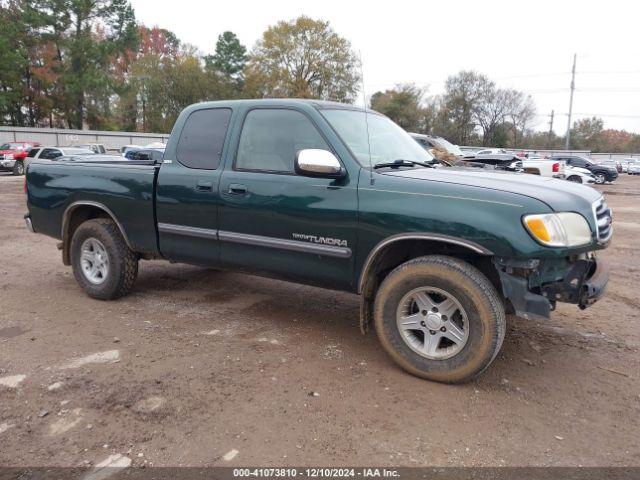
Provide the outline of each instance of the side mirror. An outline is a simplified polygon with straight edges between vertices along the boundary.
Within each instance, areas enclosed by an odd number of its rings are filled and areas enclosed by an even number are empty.
[[[298,151],[295,161],[295,171],[298,175],[314,177],[340,178],[346,174],[340,162],[333,153],[326,150],[316,149],[306,149]]]

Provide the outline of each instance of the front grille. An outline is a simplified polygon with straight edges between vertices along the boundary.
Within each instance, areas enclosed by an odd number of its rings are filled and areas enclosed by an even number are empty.
[[[593,206],[597,229],[598,241],[603,242],[607,241],[611,237],[613,229],[612,228],[612,212],[607,205],[603,198],[600,198]]]

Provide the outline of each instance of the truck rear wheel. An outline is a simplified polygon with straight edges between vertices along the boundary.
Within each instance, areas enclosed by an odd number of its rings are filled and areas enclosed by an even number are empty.
[[[504,306],[493,284],[477,269],[471,265],[455,258],[443,256],[426,256],[411,260],[399,266],[386,277],[376,295],[374,310],[375,327],[382,345],[392,358],[405,370],[421,378],[448,383],[457,383],[471,379],[487,368],[496,356],[503,342],[506,326]]]
[[[77,228],[72,237],[70,249],[72,268],[77,282],[89,296],[97,299],[106,300],[114,299],[126,295],[131,289],[138,274],[138,259],[134,252],[129,249],[116,225],[111,219],[100,218],[86,221]]]

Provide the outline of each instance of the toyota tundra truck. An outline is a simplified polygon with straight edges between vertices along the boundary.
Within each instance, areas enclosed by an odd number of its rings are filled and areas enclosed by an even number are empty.
[[[497,355],[505,336],[506,312],[530,319],[547,319],[559,301],[587,308],[603,295],[609,273],[595,252],[606,247],[612,237],[612,214],[600,193],[586,186],[526,174],[458,168],[433,168],[433,157],[391,120],[375,112],[333,102],[277,99],[209,102],[189,106],[178,116],[161,161],[129,161],[102,156],[69,156],[46,162],[36,160],[29,165],[26,178],[27,207],[26,224],[33,231],[58,239],[64,265],[71,266],[77,283],[92,298],[107,300],[127,295],[134,287],[140,260],[159,259],[256,274],[360,295],[360,325],[364,333],[372,326],[390,357],[409,373],[431,380],[452,383],[468,380],[486,369]],[[301,301],[314,302],[312,295]]]

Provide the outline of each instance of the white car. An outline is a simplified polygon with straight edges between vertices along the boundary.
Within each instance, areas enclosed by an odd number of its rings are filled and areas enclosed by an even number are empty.
[[[42,160],[54,160],[59,157],[67,155],[96,155],[92,150],[84,148],[68,147],[37,147],[30,149],[25,160],[25,169],[30,162],[37,159]]]
[[[635,159],[637,160],[631,160],[626,164],[627,166],[627,173],[630,175],[640,175],[640,160]]]
[[[87,149],[92,150],[94,153],[99,154],[105,154],[106,152],[106,148],[104,144],[96,143],[88,143],[86,144],[81,144],[73,145],[74,148]]]
[[[497,148],[487,148],[489,149],[484,149],[476,152],[475,154],[476,156],[485,155],[503,154],[508,153],[505,149]]]
[[[593,175],[588,169],[566,165],[565,168],[565,174],[566,180],[578,183],[587,184],[592,184],[596,183],[595,177]]]

